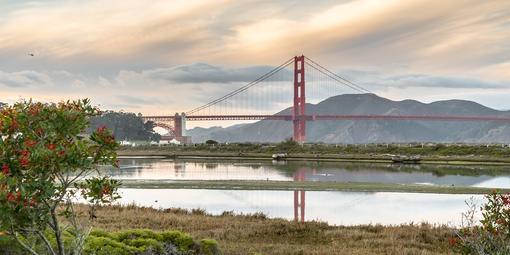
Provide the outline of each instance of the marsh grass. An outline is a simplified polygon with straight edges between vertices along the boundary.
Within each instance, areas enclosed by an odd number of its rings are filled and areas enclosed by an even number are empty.
[[[218,216],[213,216],[201,211],[190,211],[182,209],[156,209],[130,205],[126,206],[116,206],[102,207],[97,210],[97,219],[95,227],[111,231],[125,230],[134,228],[141,229],[149,229],[157,231],[172,230],[179,230],[185,233],[189,233],[194,239],[212,238],[218,241],[220,249],[224,254],[423,254],[452,254],[447,240],[453,235],[453,230],[445,226],[434,226],[427,224],[411,224],[396,226],[366,225],[354,226],[331,226],[322,222],[314,222],[298,223],[282,219],[269,219],[262,214],[246,215],[236,215],[231,212],[226,212]],[[77,208],[81,211],[86,211],[86,206],[81,205]]]
[[[389,144],[325,144],[319,143],[301,144],[285,141],[280,143],[235,143],[211,145],[201,144],[196,144],[185,146],[151,146],[123,147],[118,150],[119,155],[128,156],[142,156],[152,155],[169,156],[183,158],[196,156],[209,157],[223,157],[254,158],[265,159],[270,158],[273,153],[285,152],[289,154],[289,159],[345,161],[392,162],[389,154],[400,155],[421,155],[422,163],[441,164],[445,163],[452,164],[481,164],[486,165],[510,164],[510,146],[503,144],[446,144],[424,143]]]
[[[383,183],[355,182],[327,182],[305,181],[301,182],[289,181],[270,181],[248,180],[180,180],[176,181],[156,180],[124,180],[121,187],[128,188],[151,189],[209,189],[232,190],[294,190],[317,191],[345,191],[368,192],[393,192],[416,193],[453,194],[486,194],[494,190],[492,188],[486,188],[463,186],[429,185],[415,184]],[[510,192],[510,189],[499,189],[498,192],[505,193]]]

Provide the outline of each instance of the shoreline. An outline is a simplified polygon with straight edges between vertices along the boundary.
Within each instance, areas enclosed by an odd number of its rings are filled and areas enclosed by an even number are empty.
[[[306,181],[302,182],[288,181],[236,180],[150,180],[152,179],[142,180],[121,180],[122,184],[121,188],[132,189],[202,189],[225,190],[257,190],[280,191],[331,191],[354,192],[386,192],[409,193],[453,194],[483,195],[491,192],[495,188],[486,188],[462,186],[446,186],[432,185],[412,184],[378,183],[348,182],[314,182]],[[506,193],[510,192],[510,189],[497,189],[499,192]]]
[[[120,150],[118,153],[119,158],[145,158],[178,159],[204,159],[227,160],[257,160],[272,161],[272,154],[262,153],[222,153],[200,152],[175,152],[171,153],[163,151],[145,150]],[[332,162],[374,163],[378,163],[395,164],[390,157],[378,156],[352,155],[312,154],[290,154],[283,161],[309,161]],[[432,165],[447,165],[486,166],[501,166],[510,165],[510,159],[491,158],[483,157],[478,158],[457,156],[452,158],[436,157],[423,157],[419,163],[410,164],[406,163],[401,165],[417,165],[421,164]]]

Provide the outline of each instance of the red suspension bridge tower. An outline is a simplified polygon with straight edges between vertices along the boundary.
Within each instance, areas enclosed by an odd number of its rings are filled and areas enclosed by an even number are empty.
[[[293,121],[293,140],[299,142],[305,142],[306,136],[306,112],[305,79],[305,57],[303,55],[294,57],[294,88]]]

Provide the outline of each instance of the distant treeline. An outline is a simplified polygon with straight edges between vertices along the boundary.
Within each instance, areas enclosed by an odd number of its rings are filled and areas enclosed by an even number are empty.
[[[141,115],[137,115],[134,113],[117,112],[111,111],[106,111],[100,116],[93,117],[90,121],[90,125],[87,131],[89,134],[98,127],[105,126],[113,131],[115,137],[118,141],[127,140],[157,141],[162,137],[154,131],[154,123],[150,121],[145,123],[141,117]]]
[[[425,143],[393,144],[324,144],[320,143],[310,144],[300,144],[291,140],[287,140],[279,143],[214,143],[212,140],[207,143],[189,145],[185,146],[167,146],[157,148],[168,151],[226,153],[264,153],[268,154],[277,153],[305,154],[322,155],[326,154],[349,155],[373,156],[394,155],[416,155],[436,157],[437,156],[463,156],[473,158],[480,156],[503,158],[510,158],[510,144],[447,144]],[[146,149],[143,147],[131,148],[137,150],[141,150]],[[153,150],[157,147],[147,147]]]

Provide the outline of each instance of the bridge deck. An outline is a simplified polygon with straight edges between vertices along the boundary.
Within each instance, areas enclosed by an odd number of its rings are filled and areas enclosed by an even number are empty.
[[[510,117],[492,116],[458,116],[438,115],[434,116],[426,115],[306,115],[301,117],[308,121],[317,120],[394,120],[439,121],[487,121],[506,122],[510,122]],[[224,120],[278,120],[291,121],[297,119],[290,115],[196,115],[194,116],[186,116],[186,121],[201,121]],[[143,119],[147,121],[174,121],[174,116],[162,116],[143,116]]]

